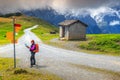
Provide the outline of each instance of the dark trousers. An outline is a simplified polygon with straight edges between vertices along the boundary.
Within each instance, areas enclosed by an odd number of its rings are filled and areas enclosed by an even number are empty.
[[[35,65],[36,63],[35,56],[35,52],[31,52],[31,58],[30,56],[31,65]]]

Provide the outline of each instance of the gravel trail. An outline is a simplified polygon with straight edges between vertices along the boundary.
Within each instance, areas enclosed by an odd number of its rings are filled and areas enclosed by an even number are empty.
[[[37,25],[25,30],[25,34],[21,37],[16,45],[16,55],[19,60],[20,58],[20,64],[16,65],[19,67],[30,67],[30,62],[29,57],[30,59],[30,53],[28,49],[26,48],[24,44],[30,45],[30,42],[33,38],[35,41],[35,42],[39,44],[40,48],[40,52],[38,53],[36,53],[37,66],[33,67],[35,68],[39,70],[39,69],[46,70],[55,74],[61,77],[65,80],[120,80],[120,77],[115,75],[109,74],[107,74],[103,72],[91,71],[89,69],[85,69],[77,66],[79,66],[84,65],[90,67],[104,69],[109,71],[120,72],[120,57],[116,57],[100,55],[89,54],[80,52],[78,52],[57,48],[43,44],[41,40],[33,33],[30,30],[35,28],[39,25]],[[0,56],[3,57],[13,57],[13,45],[11,44],[10,44],[0,47]]]

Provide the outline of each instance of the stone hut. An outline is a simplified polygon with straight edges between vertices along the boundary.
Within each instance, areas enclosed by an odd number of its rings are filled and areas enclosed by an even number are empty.
[[[86,38],[86,31],[87,25],[79,20],[66,20],[64,21],[60,23],[59,22],[60,34],[60,39],[63,40],[61,39],[70,40],[85,40]]]

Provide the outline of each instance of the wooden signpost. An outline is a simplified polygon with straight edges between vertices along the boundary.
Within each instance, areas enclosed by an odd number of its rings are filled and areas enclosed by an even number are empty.
[[[16,20],[14,16],[13,16],[12,20],[13,18],[13,23],[12,21],[13,25],[13,32],[7,32],[6,34],[6,38],[11,41],[12,44],[13,42],[13,46],[14,56],[14,68],[16,68],[16,48],[15,43],[16,45],[17,41],[15,37],[15,34],[19,32],[21,29],[21,25],[20,24],[16,24],[15,21]]]
[[[16,49],[15,44],[15,25],[14,27],[15,21],[15,17],[13,17],[13,41],[14,53],[14,68],[16,68],[16,50],[15,47]]]

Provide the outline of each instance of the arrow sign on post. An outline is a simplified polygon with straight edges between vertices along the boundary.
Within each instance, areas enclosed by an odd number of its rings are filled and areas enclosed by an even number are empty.
[[[15,30],[15,32],[19,32],[21,29],[21,24],[14,24]]]
[[[7,32],[6,34],[6,38],[9,40],[13,40],[13,32]]]

